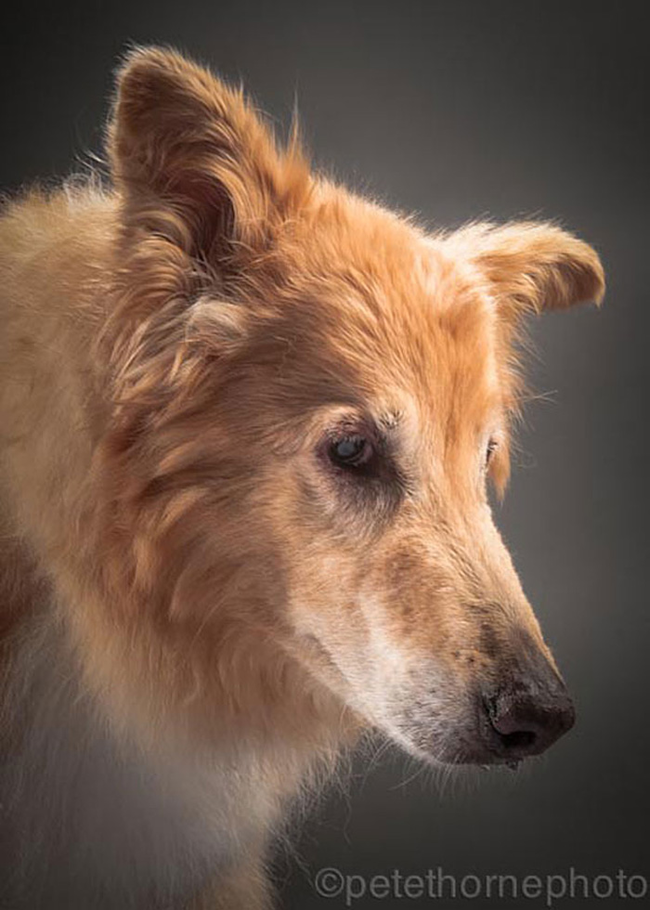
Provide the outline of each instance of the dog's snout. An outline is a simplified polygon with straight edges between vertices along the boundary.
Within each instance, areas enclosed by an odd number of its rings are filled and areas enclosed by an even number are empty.
[[[559,682],[552,687],[542,690],[533,685],[525,689],[503,690],[494,697],[486,701],[492,736],[499,751],[506,760],[516,760],[543,752],[572,727],[575,721],[575,710],[571,699],[564,685]]]

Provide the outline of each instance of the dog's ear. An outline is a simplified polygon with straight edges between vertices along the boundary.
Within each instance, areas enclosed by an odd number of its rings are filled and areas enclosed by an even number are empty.
[[[171,238],[189,254],[209,260],[216,256],[235,258],[244,251],[258,252],[266,247],[277,224],[287,218],[309,187],[309,169],[295,141],[288,150],[280,153],[272,133],[238,89],[230,88],[207,71],[169,49],[149,48],[131,51],[118,74],[117,95],[108,135],[108,147],[114,180],[123,194],[125,228]]]
[[[546,310],[564,309],[582,302],[601,302],[605,288],[604,271],[597,253],[588,245],[567,232],[551,224],[530,222],[513,222],[502,226],[486,223],[472,224],[452,234],[448,239],[453,249],[472,262],[487,283],[490,294],[496,301],[502,316],[507,320],[515,320],[527,312],[540,313]]]

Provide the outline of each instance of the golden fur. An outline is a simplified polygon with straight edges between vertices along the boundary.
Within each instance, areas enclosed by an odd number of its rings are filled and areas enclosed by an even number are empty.
[[[601,298],[604,274],[594,250],[561,229],[545,223],[478,224],[437,236],[311,172],[295,132],[284,151],[244,96],[170,50],[133,51],[122,68],[107,139],[113,186],[70,183],[54,193],[32,191],[5,206],[0,223],[0,357],[2,633],[4,763],[0,786],[12,794],[6,817],[15,893],[27,906],[150,907],[260,908],[269,900],[262,869],[268,838],[297,792],[364,729],[375,726],[427,760],[470,761],[473,737],[466,718],[473,685],[497,678],[523,648],[552,661],[490,515],[484,484],[485,448],[495,449],[488,469],[500,490],[507,480],[510,425],[521,398],[516,342],[523,314]],[[362,486],[327,462],[330,441],[361,431],[391,452]],[[90,812],[97,786],[108,787],[119,810]],[[133,804],[118,802],[143,777]],[[136,823],[140,840],[123,833]]]

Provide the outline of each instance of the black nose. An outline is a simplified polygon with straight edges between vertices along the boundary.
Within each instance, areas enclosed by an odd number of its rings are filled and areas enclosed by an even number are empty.
[[[492,698],[485,700],[494,744],[505,760],[516,760],[543,752],[572,727],[575,721],[575,709],[564,685],[558,682],[557,686],[545,691],[502,691]]]

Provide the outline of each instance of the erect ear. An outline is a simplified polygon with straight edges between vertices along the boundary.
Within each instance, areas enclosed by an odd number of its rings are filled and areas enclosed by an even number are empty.
[[[268,126],[261,120],[239,90],[232,89],[204,69],[167,49],[149,48],[132,51],[119,72],[113,117],[109,126],[108,145],[114,180],[124,195],[126,224],[162,237],[172,233],[174,241],[192,255],[207,258],[216,255],[235,256],[245,250],[265,249],[277,224],[287,218],[309,186],[309,170],[295,140],[288,151],[281,153]]]
[[[604,271],[597,253],[588,245],[562,229],[547,223],[513,222],[502,226],[486,223],[472,224],[450,235],[447,242],[462,255],[470,260],[487,282],[490,294],[496,300],[502,314],[513,319],[526,312],[539,313],[546,310],[564,309],[575,304],[592,301],[600,304],[605,290]]]

